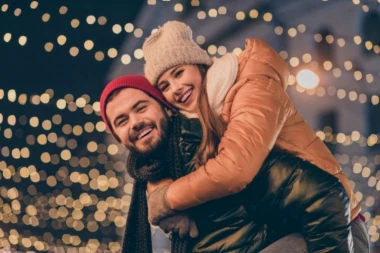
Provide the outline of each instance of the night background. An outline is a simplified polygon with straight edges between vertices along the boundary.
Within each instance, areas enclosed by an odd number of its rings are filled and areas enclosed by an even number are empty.
[[[0,1],[0,251],[12,252],[119,252],[129,205],[133,181],[125,172],[125,162],[128,151],[116,143],[106,131],[99,112],[99,97],[104,87],[111,79],[124,74],[143,74],[143,57],[141,49],[144,40],[156,28],[169,20],[183,21],[193,29],[193,37],[210,55],[219,57],[228,52],[240,53],[244,48],[244,39],[250,37],[263,39],[273,46],[290,65],[291,73],[287,92],[300,112],[329,147],[354,186],[356,197],[361,201],[362,213],[366,218],[372,252],[380,252],[380,169],[380,57],[380,0],[260,0],[254,1],[196,0],[92,1],[46,1]],[[152,228],[155,252],[170,252],[168,240],[157,228]]]

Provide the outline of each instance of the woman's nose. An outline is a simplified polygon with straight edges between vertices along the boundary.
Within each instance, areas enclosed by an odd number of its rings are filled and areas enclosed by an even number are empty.
[[[176,81],[174,82],[173,82],[171,86],[172,86],[173,92],[175,95],[179,95],[181,94],[183,90],[183,86],[180,82]]]

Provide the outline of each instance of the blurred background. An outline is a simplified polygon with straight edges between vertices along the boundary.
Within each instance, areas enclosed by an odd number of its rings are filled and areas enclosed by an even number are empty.
[[[201,0],[93,1],[32,1],[1,0],[0,5],[0,215],[0,251],[7,252],[118,252],[125,227],[133,181],[125,172],[125,162],[128,151],[116,143],[107,132],[99,113],[99,98],[104,85],[113,78],[126,74],[143,74],[143,56],[141,48],[145,38],[160,25],[169,20],[183,21],[193,29],[193,38],[212,56],[219,57],[228,52],[240,53],[244,48],[245,38],[251,37],[264,39],[276,49],[291,67],[290,85],[287,91],[301,113],[326,143],[351,180],[366,219],[372,252],[380,252],[380,107],[379,103],[380,83],[380,0],[257,0],[253,1]],[[170,252],[168,238],[156,228],[152,228],[155,252]]]

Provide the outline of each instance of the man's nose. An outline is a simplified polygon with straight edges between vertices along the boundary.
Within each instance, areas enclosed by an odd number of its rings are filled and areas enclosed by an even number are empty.
[[[144,123],[143,119],[140,117],[138,117],[140,116],[136,114],[134,115],[130,115],[130,121],[132,129],[136,131],[140,130]]]

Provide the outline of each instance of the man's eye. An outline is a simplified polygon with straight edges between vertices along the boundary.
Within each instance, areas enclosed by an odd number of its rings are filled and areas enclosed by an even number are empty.
[[[117,125],[117,126],[121,126],[128,121],[127,120],[127,119],[124,118],[120,120],[119,121]]]
[[[143,107],[140,107],[136,110],[139,112],[143,112],[146,108],[146,106],[141,106]]]

